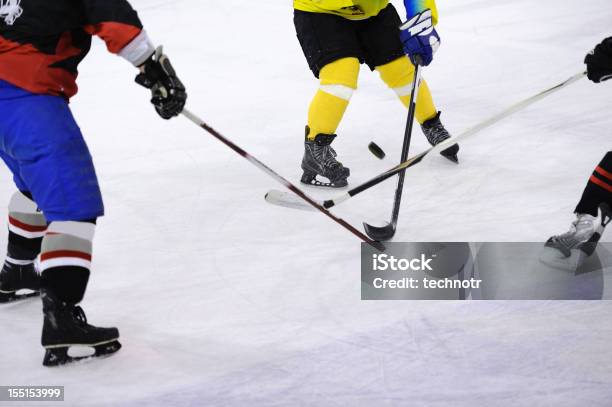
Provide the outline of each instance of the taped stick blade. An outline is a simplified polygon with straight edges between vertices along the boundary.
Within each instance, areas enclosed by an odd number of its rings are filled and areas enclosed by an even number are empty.
[[[275,190],[269,190],[265,195],[265,200],[269,203],[278,206],[294,209],[313,212],[318,210],[292,193]]]

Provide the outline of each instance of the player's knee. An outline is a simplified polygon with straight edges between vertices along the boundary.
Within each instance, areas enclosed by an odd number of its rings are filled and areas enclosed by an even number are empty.
[[[382,80],[391,88],[397,92],[399,96],[405,96],[402,94],[406,87],[410,87],[414,77],[414,67],[407,57],[403,56],[387,64],[377,67],[376,69],[379,73]]]
[[[8,207],[8,233],[7,255],[6,260],[15,264],[19,264],[23,265],[30,264],[34,261],[40,252],[41,244],[47,228],[47,221],[43,214],[39,211],[35,202],[31,199],[31,195],[27,192],[16,191],[13,195],[10,200]]]
[[[24,213],[31,213],[35,214],[40,212],[38,212],[37,204],[33,200],[29,192],[16,191],[11,197],[9,204],[9,212]]]
[[[38,238],[43,236],[47,225],[47,222],[43,214],[39,211],[36,203],[23,192],[17,191],[12,196],[9,203],[9,230],[21,236],[28,238]]]
[[[350,100],[354,90],[357,88],[360,65],[358,58],[349,57],[340,59],[326,65],[320,72],[320,89],[325,92],[345,100]]]

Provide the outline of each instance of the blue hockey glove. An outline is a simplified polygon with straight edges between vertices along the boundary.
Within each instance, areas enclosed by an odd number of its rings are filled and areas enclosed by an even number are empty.
[[[440,38],[433,25],[432,12],[428,9],[419,14],[400,26],[400,38],[404,47],[404,51],[415,65],[418,64],[424,66],[429,65],[433,59],[433,55],[440,46]]]

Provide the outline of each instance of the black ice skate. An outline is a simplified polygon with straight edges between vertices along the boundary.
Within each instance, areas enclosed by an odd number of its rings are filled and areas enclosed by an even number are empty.
[[[441,123],[440,118],[441,112],[438,112],[435,117],[424,122],[421,126],[422,130],[428,141],[433,146],[434,146],[450,138],[451,136]],[[451,161],[458,163],[458,159],[459,145],[455,144],[450,147],[440,152],[440,154]]]
[[[566,258],[571,256],[572,250],[576,249],[581,251],[587,256],[592,255],[602,235],[605,228],[612,219],[612,209],[605,203],[600,205],[599,212],[599,216],[595,217],[588,214],[578,214],[576,219],[571,225],[569,231],[561,235],[551,237],[544,246],[556,249],[562,253]]]
[[[0,274],[0,303],[5,303],[12,302],[32,297],[38,296],[40,288],[40,276],[35,268],[34,262],[6,259]],[[22,290],[28,290],[24,293]]]
[[[349,168],[344,167],[340,162],[335,159],[337,155],[331,144],[337,136],[334,134],[318,134],[313,141],[307,138],[310,130],[307,126],[306,130],[305,151],[301,167],[304,172],[301,179],[302,183],[315,186],[337,188],[344,187],[348,185],[347,179],[350,174]],[[327,178],[330,182],[323,182],[316,179],[317,175]]]
[[[62,365],[76,361],[112,355],[120,349],[121,345],[118,341],[119,333],[117,328],[100,328],[88,324],[85,314],[81,307],[61,302],[50,291],[43,289],[42,294],[44,320],[41,344],[46,348],[43,365],[48,367]],[[83,346],[92,347],[95,351],[92,355],[84,356],[72,356],[68,355],[69,348],[73,346]]]

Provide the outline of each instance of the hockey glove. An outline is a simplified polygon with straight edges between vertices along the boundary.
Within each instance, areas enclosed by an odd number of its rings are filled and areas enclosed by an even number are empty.
[[[161,45],[156,50],[154,54],[140,67],[141,73],[136,76],[135,81],[140,85],[151,90],[152,94],[151,102],[160,116],[166,120],[179,115],[182,111],[185,105],[187,97],[186,91],[184,86],[177,76],[167,56],[163,52]]]
[[[440,38],[433,25],[432,12],[428,9],[419,14],[400,26],[400,38],[403,44],[404,51],[415,65],[418,64],[423,66],[427,66],[432,62],[434,54],[440,46]]]
[[[587,75],[590,80],[596,83],[598,83],[612,78],[612,37],[606,39],[601,43],[595,47],[595,49],[588,54],[585,59],[585,63],[587,66]]]

